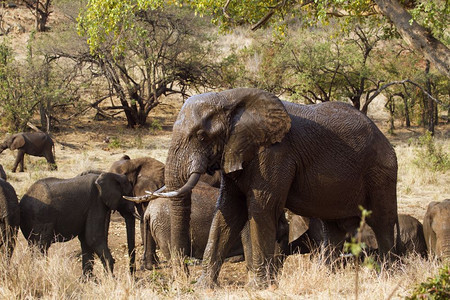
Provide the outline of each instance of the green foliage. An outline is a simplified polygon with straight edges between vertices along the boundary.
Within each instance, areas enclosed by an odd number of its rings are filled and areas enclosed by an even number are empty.
[[[109,143],[109,147],[115,149],[121,148],[122,147],[122,143],[120,139],[117,137],[112,137]]]
[[[415,288],[410,296],[405,298],[409,300],[424,299],[429,299],[442,300],[450,298],[450,268],[448,264],[440,269],[438,274],[434,277],[429,277],[426,281],[421,283]]]
[[[14,132],[21,131],[26,127],[26,123],[30,120],[33,114],[35,103],[30,100],[31,96],[31,91],[28,87],[25,76],[26,72],[14,59],[14,54],[11,48],[5,39],[1,45],[0,43],[0,90],[2,91],[0,94],[0,109],[1,107],[0,121],[2,125],[8,127],[10,131]]]
[[[440,171],[444,172],[450,169],[450,155],[443,150],[442,146],[436,144],[433,137],[428,130],[424,135],[419,138],[417,142],[419,147],[416,151],[416,156],[417,158],[413,161],[416,165],[422,168],[426,168],[430,169],[434,171]]]

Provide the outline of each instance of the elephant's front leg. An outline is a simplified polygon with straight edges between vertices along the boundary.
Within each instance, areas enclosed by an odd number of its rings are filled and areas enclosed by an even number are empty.
[[[94,258],[94,254],[93,250],[89,247],[84,236],[85,235],[81,235],[78,237],[81,245],[82,251],[82,272],[83,276],[86,280],[93,276],[92,275]]]
[[[251,268],[247,271],[249,272],[248,284],[251,286],[263,286],[270,283],[275,272],[276,272],[274,258],[276,242],[276,234],[278,223],[280,213],[276,206],[269,209],[263,206],[274,202],[269,199],[261,202],[265,204],[261,204],[260,200],[250,199],[249,202],[249,222],[252,259],[251,263],[247,265]],[[264,197],[256,197],[259,198],[266,198]],[[254,194],[258,193],[256,190]]]
[[[216,211],[212,223],[206,248],[203,257],[203,273],[199,281],[200,285],[211,287],[217,284],[217,280],[221,266],[225,258],[235,241],[240,238],[240,233],[247,220],[247,211],[245,197],[231,181],[225,179],[220,194]]]

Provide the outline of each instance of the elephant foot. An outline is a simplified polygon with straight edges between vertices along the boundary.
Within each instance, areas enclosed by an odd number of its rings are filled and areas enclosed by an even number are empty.
[[[248,281],[246,285],[246,287],[254,289],[265,289],[267,288],[272,289],[276,289],[277,287],[276,283],[271,279],[266,276],[256,274],[256,273],[252,271],[248,271]]]
[[[197,281],[195,285],[200,288],[203,289],[214,289],[218,287],[220,287],[219,286],[216,280],[211,279],[211,275],[210,277],[206,272],[203,272],[199,279]]]

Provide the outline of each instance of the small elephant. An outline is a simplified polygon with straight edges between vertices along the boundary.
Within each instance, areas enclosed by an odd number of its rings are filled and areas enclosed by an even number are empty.
[[[7,259],[10,259],[13,253],[17,236],[20,220],[19,202],[15,191],[11,184],[0,178],[0,248],[4,249],[7,255]]]
[[[156,247],[158,247],[166,259],[170,259],[170,233],[171,229],[170,224],[170,200],[163,198],[158,198],[149,202],[144,215],[144,226],[145,230],[144,239],[144,253],[143,264],[146,269],[151,269],[158,265],[158,259],[156,255]],[[191,197],[192,207],[190,221],[190,235],[191,239],[189,256],[199,259],[202,259],[207,242],[211,223],[215,208],[215,204],[220,190],[205,183],[201,182],[193,189]],[[239,239],[233,245],[229,253],[228,257],[242,255],[243,253],[242,243]]]
[[[0,165],[0,178],[6,181],[7,180],[6,171],[5,173],[4,169],[2,165]]]
[[[20,167],[19,171],[22,172],[24,171],[24,155],[27,154],[40,157],[45,157],[48,163],[51,170],[56,170],[57,168],[55,161],[54,154],[54,145],[53,141],[50,136],[46,133],[42,132],[29,132],[25,133],[18,133],[6,138],[0,146],[0,154],[7,148],[11,150],[18,150],[17,156],[12,169],[12,172],[15,172],[20,162]]]
[[[430,202],[424,217],[423,227],[425,238],[429,253],[434,255],[444,260],[450,260],[450,199],[447,199],[441,202]]]
[[[132,188],[125,175],[110,173],[97,174],[89,173],[68,179],[48,178],[39,180],[32,185],[20,201],[20,216],[21,220],[20,227],[29,244],[35,244],[39,246],[42,252],[46,253],[51,244],[55,242],[64,242],[72,239],[77,236],[81,244],[82,252],[82,267],[84,276],[88,277],[92,274],[94,253],[99,256],[105,268],[112,272],[114,262],[107,244],[108,232],[111,210],[117,210],[125,218],[127,231],[128,252],[130,257],[130,271],[134,273],[135,247],[135,232],[134,205],[121,197],[132,194]]]

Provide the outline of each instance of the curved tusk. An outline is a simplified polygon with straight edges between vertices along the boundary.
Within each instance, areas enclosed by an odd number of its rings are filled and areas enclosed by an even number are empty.
[[[135,203],[139,203],[148,202],[154,199],[158,198],[158,196],[156,196],[152,194],[153,195],[147,195],[134,197],[130,196],[123,196],[123,198],[127,200]]]
[[[165,198],[170,198],[183,196],[185,194],[191,191],[199,181],[201,174],[199,173],[192,173],[189,178],[185,185],[179,189],[175,191],[165,193],[155,192],[154,191],[153,196],[155,196]]]

